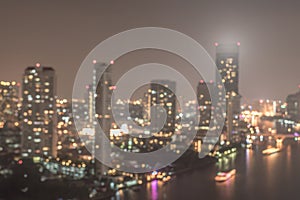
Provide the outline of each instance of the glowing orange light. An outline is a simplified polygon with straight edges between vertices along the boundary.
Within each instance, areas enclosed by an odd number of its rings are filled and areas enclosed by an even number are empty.
[[[110,86],[109,89],[111,90],[115,90],[116,88],[116,86]]]
[[[18,162],[19,165],[22,165],[23,163],[22,159],[21,161],[20,159]]]

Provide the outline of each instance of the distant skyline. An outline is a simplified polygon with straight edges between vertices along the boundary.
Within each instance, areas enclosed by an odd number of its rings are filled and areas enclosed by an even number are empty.
[[[280,1],[276,0],[262,1],[196,1],[192,2],[178,1],[88,1],[25,1],[0,1],[0,38],[1,42],[0,49],[0,63],[1,69],[0,80],[15,80],[20,82],[26,66],[31,66],[38,62],[46,66],[51,66],[57,71],[57,96],[71,98],[73,82],[78,68],[85,57],[98,43],[111,36],[127,29],[149,26],[163,27],[173,29],[189,35],[203,45],[210,55],[215,59],[215,42],[224,43],[240,42],[240,93],[246,99],[279,99],[284,100],[288,94],[297,92],[300,81],[299,52],[300,42],[299,37],[300,33],[299,12],[300,2],[295,0]],[[128,65],[129,61],[122,63],[120,58],[120,66]],[[138,60],[143,61],[139,56]]]

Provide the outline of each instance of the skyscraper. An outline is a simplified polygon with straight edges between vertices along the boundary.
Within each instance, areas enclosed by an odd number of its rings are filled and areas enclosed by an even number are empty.
[[[18,112],[19,94],[19,84],[14,81],[11,82],[7,81],[1,81],[0,84],[0,128],[3,128],[4,126],[9,127],[19,126]]]
[[[92,106],[96,109],[91,109],[96,111],[91,116],[95,117],[94,123],[95,137],[95,153],[97,154],[101,153],[102,157],[110,156],[108,151],[105,147],[106,144],[104,142],[103,136],[98,128],[99,126],[96,126],[96,123],[100,123],[99,124],[104,134],[109,138],[109,135],[112,123],[111,99],[113,89],[115,88],[112,83],[111,76],[111,68],[106,66],[110,65],[108,64],[94,61],[93,80],[93,84],[92,84],[94,96]],[[95,167],[96,174],[101,175],[105,174],[108,168],[103,164],[96,160],[96,169]]]
[[[300,91],[296,92],[298,93],[288,95],[286,99],[287,107],[287,113],[290,118],[291,119],[295,121],[300,121]]]
[[[205,133],[208,131],[211,118],[212,107],[211,102],[211,96],[209,92],[209,88],[211,88],[211,92],[212,91],[214,84],[212,81],[207,83],[206,83],[202,80],[200,80],[197,87],[197,93],[198,105],[198,109],[200,114],[199,129],[199,133]]]
[[[240,44],[219,44],[215,43],[216,49],[216,64],[222,79],[222,82],[225,87],[226,93],[229,96],[238,95],[239,93],[239,48]]]
[[[56,80],[54,68],[42,66],[38,63],[34,66],[27,67],[23,76],[23,90],[22,95],[23,99],[22,104],[23,104],[22,109],[22,156],[26,157],[45,156],[51,156],[56,157],[56,142],[57,138],[56,129],[56,108],[55,95],[56,91],[55,78]]]
[[[148,104],[150,106],[160,105],[161,106],[165,109],[166,113],[166,121],[161,131],[164,133],[174,133],[175,129],[176,108],[176,95],[175,97],[176,82],[167,80],[155,80],[150,85],[150,91],[149,89],[150,94],[150,98]],[[156,127],[158,126],[153,126]]]
[[[65,154],[63,153],[68,153],[68,150],[73,149],[77,147],[78,136],[73,122],[74,122],[72,114],[71,103],[65,99],[56,99],[56,103],[57,123],[57,152],[59,156]],[[72,152],[74,157],[75,157],[74,152]]]
[[[109,67],[105,70],[106,64],[104,63],[95,63],[94,68],[94,80],[93,84],[94,90],[96,94],[94,100],[95,98],[95,100],[94,104],[96,113],[95,113],[98,119],[100,125],[105,134],[109,134],[111,126],[112,121],[111,116],[112,115],[111,108],[111,97],[113,89],[114,88],[112,83],[111,76],[111,71]],[[103,75],[100,78],[99,75]]]
[[[82,130],[82,128],[89,127],[93,126],[92,125],[92,122],[90,122],[92,112],[93,111],[89,112],[89,105],[85,105],[87,101],[82,99],[77,99],[73,98],[72,101],[72,113],[73,119],[75,119],[77,121],[76,126],[77,130]]]
[[[231,138],[232,134],[235,134],[239,131],[237,130],[238,126],[240,110],[240,99],[241,97],[239,93],[239,48],[240,44],[239,42],[235,44],[221,44],[215,43],[216,49],[216,63],[219,73],[221,77],[222,83],[224,85],[226,93],[227,111],[227,117],[226,124],[227,132],[226,136],[228,140]],[[221,83],[216,83],[219,85]]]
[[[11,153],[15,155],[19,156],[20,152],[20,129],[19,125],[20,125],[18,109],[19,99],[19,84],[14,81],[1,81],[0,84],[0,145],[1,153]]]

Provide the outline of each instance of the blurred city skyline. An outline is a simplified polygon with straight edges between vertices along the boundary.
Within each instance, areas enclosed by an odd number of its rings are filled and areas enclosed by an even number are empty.
[[[226,1],[200,1],[186,2],[177,0],[157,1],[35,1],[12,1],[1,1],[0,12],[0,63],[2,72],[0,76],[0,199],[138,199],[220,199],[224,200],[247,199],[296,199],[299,194],[297,172],[300,166],[299,148],[300,142],[300,86],[298,61],[300,40],[299,12],[300,2],[295,0],[249,1],[230,0]],[[212,59],[200,47],[200,43]],[[130,53],[127,49],[139,49]]]

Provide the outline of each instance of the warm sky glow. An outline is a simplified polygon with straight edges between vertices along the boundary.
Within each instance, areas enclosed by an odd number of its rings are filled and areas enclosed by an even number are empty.
[[[290,93],[296,92],[300,82],[299,77],[300,72],[299,63],[300,29],[299,24],[300,14],[298,10],[300,3],[294,0],[282,1],[275,0],[271,2],[254,1],[194,1],[190,3],[183,1],[159,1],[155,2],[139,1],[95,1],[88,3],[84,1],[70,1],[44,2],[28,1],[24,2],[16,1],[6,1],[1,3],[0,10],[1,43],[0,50],[0,60],[1,70],[0,79],[21,81],[22,74],[27,66],[33,65],[38,61],[47,66],[52,66],[57,70],[58,78],[58,95],[70,98],[75,74],[86,54],[100,42],[112,35],[131,28],[146,26],[156,26],[174,29],[182,32],[192,37],[201,43],[214,58],[215,51],[215,42],[222,43],[240,42],[240,91],[243,96],[249,99],[259,98],[283,99]]]

